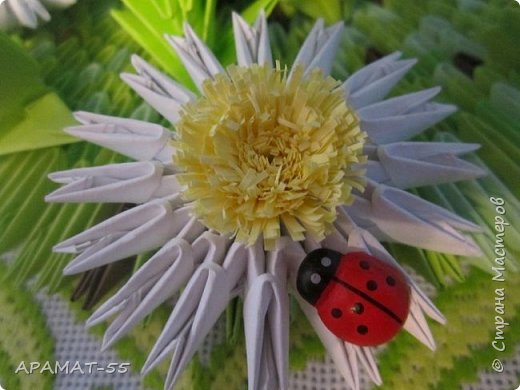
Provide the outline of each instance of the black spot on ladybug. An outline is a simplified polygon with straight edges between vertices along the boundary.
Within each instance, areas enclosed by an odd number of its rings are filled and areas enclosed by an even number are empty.
[[[373,280],[369,280],[366,285],[368,290],[373,291],[375,291],[378,287],[377,282]]]
[[[337,308],[333,308],[335,309],[332,309],[331,314],[334,318],[340,318],[343,314],[341,310]]]
[[[353,312],[357,314],[362,314],[364,311],[364,306],[363,304],[358,302],[351,308],[352,312]]]
[[[370,265],[368,261],[364,260],[360,262],[360,267],[363,269],[368,270],[370,267]]]
[[[368,333],[368,327],[364,325],[361,325],[357,327],[357,332],[360,334],[364,335]]]
[[[392,276],[388,276],[386,279],[386,283],[390,286],[395,286],[396,282],[394,278]]]

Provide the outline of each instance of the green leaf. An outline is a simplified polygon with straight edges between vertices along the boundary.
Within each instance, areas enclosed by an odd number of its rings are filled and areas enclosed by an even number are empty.
[[[156,62],[170,75],[174,75],[177,80],[184,84],[193,88],[193,84],[187,72],[173,49],[164,38],[164,34],[178,35],[182,35],[182,19],[179,14],[170,15],[163,13],[159,9],[147,6],[147,3],[139,0],[124,0],[125,8],[112,10],[112,15],[114,18],[151,57]]]
[[[274,8],[278,3],[279,0],[256,0],[241,13],[245,20],[251,23],[255,20],[259,13],[263,10],[265,11],[266,15],[270,15]]]
[[[25,117],[18,123],[9,130],[0,133],[0,155],[17,152],[25,151],[71,143],[79,140],[67,134],[62,129],[76,123],[69,109],[57,95],[53,93],[48,93],[25,107]]]
[[[342,7],[342,1],[338,0],[323,0],[319,1],[313,0],[286,0],[281,2],[283,7],[294,10],[293,12],[297,10],[302,12],[315,19],[322,18],[329,24],[341,20],[343,16]]]
[[[54,93],[49,93],[40,76],[38,64],[19,46],[5,35],[0,33],[0,73],[1,77],[0,112],[0,155],[4,154],[41,148],[75,142],[73,138],[62,132],[62,127],[74,123],[71,113],[64,103]]]
[[[0,75],[1,79],[0,110],[0,136],[14,124],[23,118],[23,110],[26,104],[46,93],[46,88],[39,75],[38,64],[29,56],[13,41],[6,35],[0,32]]]
[[[47,327],[44,315],[40,307],[28,290],[18,287],[7,280],[0,283],[0,322],[2,330],[0,334],[0,384],[9,389],[41,389],[48,390],[52,389],[55,377],[47,372],[42,374],[38,372],[28,375],[22,371],[18,374],[13,374],[22,361],[29,367],[30,362],[39,362],[43,365],[47,361],[54,362],[53,339]],[[0,261],[0,275],[5,273],[5,267]]]

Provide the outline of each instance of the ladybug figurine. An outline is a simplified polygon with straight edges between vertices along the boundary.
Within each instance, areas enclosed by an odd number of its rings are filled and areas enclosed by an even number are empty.
[[[352,252],[344,254],[324,248],[310,252],[299,267],[297,278],[297,290],[305,300],[316,308],[321,319],[327,328],[338,337],[348,342],[361,346],[373,346],[382,344],[392,339],[402,328],[408,316],[410,303],[410,289],[404,274],[395,266],[363,252]]]

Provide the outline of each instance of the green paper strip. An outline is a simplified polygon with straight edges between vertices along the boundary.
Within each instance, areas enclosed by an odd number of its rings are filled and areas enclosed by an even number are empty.
[[[53,93],[48,93],[26,107],[25,113],[25,117],[22,121],[5,133],[0,136],[0,155],[66,144],[79,141],[78,139],[70,136],[63,131],[63,128],[72,125],[75,121],[70,111],[57,95]]]

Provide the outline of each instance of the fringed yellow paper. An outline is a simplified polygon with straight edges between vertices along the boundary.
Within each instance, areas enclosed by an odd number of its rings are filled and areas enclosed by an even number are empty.
[[[321,240],[336,217],[336,206],[352,202],[352,188],[363,189],[363,170],[359,164],[364,162],[363,147],[366,135],[360,130],[358,116],[347,106],[340,83],[316,70],[306,76],[302,67],[297,67],[290,77],[284,69],[255,65],[250,67],[229,66],[226,74],[220,74],[204,83],[202,97],[184,107],[177,131],[175,163],[181,170],[179,181],[187,187],[182,196],[194,203],[194,211],[207,226],[221,233],[236,235],[237,240],[252,244],[262,235],[266,249],[271,249],[282,234],[287,234],[294,240],[302,240],[305,233]]]

